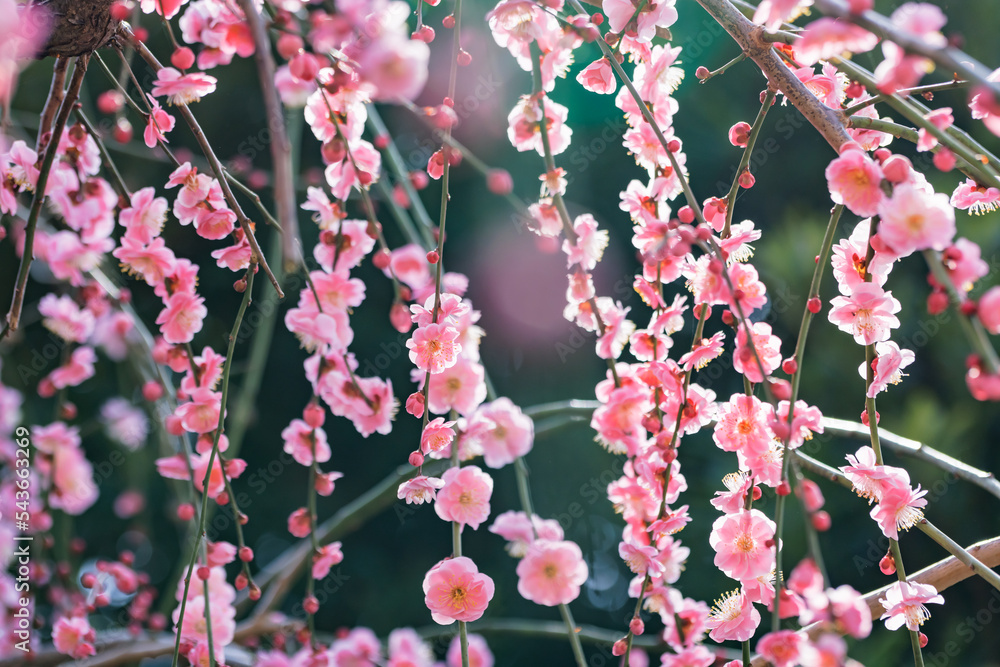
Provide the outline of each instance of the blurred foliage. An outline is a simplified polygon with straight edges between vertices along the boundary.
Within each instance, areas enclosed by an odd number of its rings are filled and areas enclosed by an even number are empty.
[[[453,172],[445,262],[448,269],[469,274],[471,302],[483,312],[482,357],[497,392],[523,406],[567,398],[590,399],[606,368],[593,352],[593,341],[562,318],[566,280],[562,256],[519,227],[508,204],[487,192],[480,176],[464,164]],[[757,186],[740,194],[735,220],[752,219],[764,232],[753,259],[772,297],[764,316],[785,341],[783,352],[790,355],[830,205],[822,172],[834,153],[793,107],[777,104],[766,120],[752,164]],[[882,427],[928,443],[983,470],[1000,469],[998,410],[971,400],[962,377],[968,346],[953,317],[926,315],[926,267],[916,255],[897,265],[887,286],[904,306],[895,340],[918,353],[907,379],[878,398]],[[622,526],[602,491],[621,470],[621,458],[602,451],[584,422],[540,436],[527,460],[537,514],[559,519],[587,556],[591,579],[573,608],[577,621],[625,631],[633,603],[626,596],[628,572],[616,554]],[[449,528],[428,508],[396,505],[344,540],[345,562],[334,570],[342,586],[331,588],[317,624],[325,630],[362,624],[385,636],[393,627],[430,625],[419,584],[427,569],[450,552]],[[557,161],[570,176],[567,201],[572,213],[592,212],[612,239],[596,275],[598,293],[623,301],[641,325],[650,314],[630,287],[636,264],[628,215],[618,208],[620,190],[645,175],[619,145],[623,124],[612,97],[588,94],[573,78],[598,52],[595,45],[584,45],[572,70],[551,96],[569,108],[574,143]],[[683,140],[693,188],[701,199],[727,191],[741,154],[725,138],[731,124],[755,117],[765,79],[749,60],[701,86],[692,74],[698,65],[716,69],[739,53],[736,44],[693,2],[682,2],[673,34],[687,76],[677,93],[676,135]],[[294,542],[285,527],[288,513],[305,504],[306,469],[281,463],[281,431],[311,397],[301,366],[305,356],[280,321],[298,294],[291,293],[280,309],[250,429],[241,452],[250,467],[235,487],[248,493],[246,537],[262,566]],[[176,502],[167,484],[150,470],[158,440],[151,436],[147,449],[127,456],[125,467],[101,480],[101,500],[84,516],[61,526],[88,539],[83,558],[107,557],[124,548],[137,551],[137,565],[164,586],[175,573],[184,533],[172,520]],[[460,72],[456,105],[461,121],[455,136],[489,164],[511,170],[516,193],[529,202],[535,197],[543,161],[535,154],[518,154],[506,139],[506,116],[518,96],[531,91],[530,76],[494,43],[480,18],[491,6],[480,0],[465,5],[464,44],[475,60]],[[680,454],[693,521],[679,536],[692,553],[678,586],[685,595],[710,602],[734,585],[714,569],[707,535],[717,512],[706,503],[736,460],[719,452],[707,431],[685,440]],[[220,88],[194,109],[220,157],[269,169],[265,116],[253,61],[245,59],[215,72]],[[923,629],[930,639],[927,664],[997,664],[1000,638],[986,605],[995,591],[976,579],[949,589]],[[329,418],[326,427],[335,456],[329,465],[346,473],[331,498],[319,498],[320,517],[324,519],[403,463],[419,438],[419,421],[401,412],[390,435],[361,439],[346,420]],[[876,566],[886,547],[864,501],[821,480],[834,527],[820,537],[833,585],[850,584],[863,592],[888,583]],[[811,330],[800,397],[830,416],[857,420],[864,407],[864,385],[857,372],[864,351],[820,316]],[[367,300],[351,317],[361,374],[388,376],[401,400],[413,389],[403,341],[386,320],[392,297],[389,283],[367,261],[357,274],[368,285]],[[950,482],[941,470],[889,454],[887,462],[905,466],[934,499],[926,513],[962,545],[1000,534],[994,499],[971,485]],[[29,290],[24,336],[18,346],[4,348],[3,382],[28,393],[26,423],[43,424],[52,419],[53,402],[35,396],[34,383],[56,364],[33,305],[50,286],[44,267],[36,264]],[[194,344],[223,350],[240,298],[230,287],[236,276],[214,266],[208,245],[188,228],[169,223],[164,234],[171,247],[199,264],[210,315]],[[464,534],[465,550],[498,584],[487,617],[559,620],[556,611],[529,604],[516,593],[515,562],[502,551],[502,540],[483,528]],[[95,423],[101,402],[118,392],[140,403],[133,372],[102,357],[98,376],[73,392],[88,456],[97,466],[116,450]],[[938,2],[950,17],[946,32],[963,36],[967,50],[984,63],[1000,64],[992,2]],[[520,664],[570,665],[566,643],[503,637],[489,638],[501,666]],[[139,140],[122,147],[108,142],[130,188],[164,183],[171,168],[159,152],[146,150]],[[410,169],[421,169],[434,148],[425,127],[401,107],[382,110]],[[873,637],[852,648],[852,656],[868,665],[909,664],[910,649],[904,633],[888,633],[877,620]],[[12,116],[30,135],[48,88],[51,60],[23,73]],[[996,284],[1000,250],[997,214],[974,218],[959,212],[959,233],[982,244],[992,272],[981,284]],[[439,34],[432,47],[431,80],[418,103],[438,104],[443,94],[450,32],[440,27],[445,5],[423,12]],[[944,552],[915,529],[901,539],[908,572],[944,557]],[[992,147],[996,139],[968,117],[965,91],[937,95],[932,106],[952,106],[958,123]],[[124,488],[141,488],[149,500],[145,512],[127,522],[112,518],[111,502]],[[742,386],[723,358],[695,379],[724,398]],[[319,147],[306,128],[301,145],[300,187],[321,181]],[[787,518],[785,562],[791,567],[805,552],[802,518],[794,502]],[[497,470],[492,514],[519,508],[513,470]],[[130,287],[136,309],[150,325],[160,307],[150,290],[107,267],[118,283]],[[835,466],[864,443],[819,436],[814,455]],[[0,245],[0,294],[9,295],[17,263],[9,243]],[[82,107],[95,119],[94,99],[109,83],[96,65],[87,78]],[[197,148],[181,120],[168,138],[180,155]],[[235,393],[244,382],[248,343],[237,348],[232,380]],[[248,317],[275,299],[270,286],[260,279]],[[169,44],[156,22],[149,22],[152,49],[165,59]],[[392,247],[406,242],[382,206],[379,213]],[[929,169],[928,176],[942,192],[951,192],[959,180]],[[423,198],[435,220],[441,191],[433,181]],[[300,218],[306,248],[317,242],[317,230],[304,213]],[[608,650],[586,647],[594,667],[611,662]],[[822,294],[825,303],[837,293],[828,268]],[[846,213],[837,237],[848,236],[857,220]],[[675,352],[690,345],[691,327],[676,336]],[[953,640],[961,652],[950,663],[942,651]],[[212,539],[234,539],[226,521]],[[913,147],[896,140],[892,149],[913,157]],[[41,374],[26,372],[39,355],[45,363]],[[275,232],[259,224],[263,247]],[[878,58],[868,54],[857,61],[872,69]],[[104,59],[117,72],[116,54],[105,50]],[[286,612],[295,608],[301,588],[286,601]],[[768,512],[774,497],[767,492],[759,506]],[[723,326],[716,311],[706,331]],[[935,72],[926,81],[944,80],[948,73]],[[895,5],[878,1],[877,8],[888,13]]]

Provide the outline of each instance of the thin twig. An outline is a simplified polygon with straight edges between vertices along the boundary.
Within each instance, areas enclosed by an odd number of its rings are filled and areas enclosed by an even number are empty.
[[[187,104],[177,104],[176,106],[189,126],[218,180],[224,196],[229,206],[235,213],[253,254],[250,261],[259,263],[280,298],[284,300],[284,294],[279,283],[268,265],[248,219],[237,201],[230,187],[225,170],[208,141],[206,136]],[[136,39],[135,35],[127,25],[121,24],[121,32],[129,44],[133,46],[144,60],[156,71],[162,70],[162,65],[143,43]]]
[[[761,26],[755,25],[727,0],[697,0],[700,5],[728,32],[744,51],[762,70],[772,86],[778,89],[808,120],[835,150],[851,139],[844,128],[842,114],[822,104],[815,96],[773,52],[770,43],[763,39],[764,30]]]

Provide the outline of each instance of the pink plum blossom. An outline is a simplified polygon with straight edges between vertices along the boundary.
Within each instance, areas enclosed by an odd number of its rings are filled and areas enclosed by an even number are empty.
[[[891,539],[898,539],[898,529],[908,529],[923,519],[923,513],[920,508],[927,506],[927,501],[923,496],[927,495],[927,490],[921,490],[919,486],[915,490],[910,487],[909,480],[897,475],[886,478],[888,483],[882,490],[878,503],[871,511],[871,516],[878,524],[884,534]]]
[[[903,376],[902,369],[910,365],[915,360],[915,355],[912,351],[905,349],[900,349],[897,344],[891,341],[876,343],[876,350],[877,358],[871,363],[874,368],[874,381],[869,387],[866,394],[868,398],[873,398],[879,393],[887,388],[889,384],[898,384]],[[867,369],[864,363],[859,368],[859,373],[863,378],[867,378]]]
[[[829,164],[825,172],[832,199],[835,203],[843,204],[854,213],[863,217],[876,215],[879,211],[879,207],[885,195],[880,186],[883,178],[880,166],[861,150],[846,150]]]
[[[174,129],[175,123],[175,118],[167,112],[163,110],[158,101],[151,95],[147,95],[150,101],[151,111],[147,118],[147,123],[143,134],[144,142],[148,148],[155,148],[159,142],[168,143],[164,135]]]
[[[993,211],[998,207],[1000,199],[1000,189],[993,187],[987,187],[978,184],[970,178],[959,185],[954,192],[950,200],[953,207],[960,210],[968,210],[970,214],[979,215]]]
[[[468,651],[469,667],[494,667],[494,657],[487,644],[486,640],[480,635],[470,632],[467,639],[468,643]],[[446,667],[463,667],[461,644],[459,636],[455,636],[449,646],[446,657]]]
[[[408,504],[421,504],[435,499],[437,490],[444,486],[444,481],[438,478],[428,477],[419,475],[399,485],[397,496],[400,500],[405,499]]]
[[[93,333],[95,322],[94,314],[88,310],[80,308],[68,294],[58,297],[50,293],[44,296],[38,306],[45,327],[68,342],[83,343]]]
[[[569,603],[579,596],[581,586],[588,578],[588,569],[578,545],[570,541],[537,540],[530,545],[524,558],[517,565],[518,583],[518,592],[527,599],[543,606],[555,606]]]
[[[917,250],[944,250],[951,242],[956,232],[954,210],[945,194],[934,192],[913,183],[902,183],[895,187],[891,198],[883,200],[879,208],[881,219],[878,229],[878,236],[901,258]]]
[[[179,292],[174,294],[166,300],[166,306],[156,319],[165,340],[172,344],[180,344],[189,343],[201,329],[208,311],[204,304],[204,299],[197,294],[186,292]]]
[[[708,619],[705,624],[711,630],[710,636],[713,641],[720,642],[728,640],[745,641],[752,637],[761,619],[760,613],[756,610],[747,596],[741,591],[737,590],[723,595],[721,599],[717,600]]]
[[[894,582],[887,591],[884,598],[878,600],[886,610],[879,620],[885,620],[886,629],[897,630],[905,624],[909,630],[916,632],[930,614],[925,605],[933,603],[944,604],[944,599],[932,585],[913,582]]]
[[[501,397],[492,402],[480,406],[468,420],[466,436],[477,451],[482,453],[486,465],[491,468],[499,468],[528,453],[533,445],[534,427],[531,418],[523,414],[519,407],[506,397]]]
[[[423,590],[425,594],[425,603],[431,612],[432,619],[438,624],[447,625],[457,620],[468,622],[475,621],[482,616],[494,594],[494,583],[490,577],[480,572],[473,561],[466,557],[444,559],[429,570],[423,581]]]
[[[164,67],[157,72],[157,79],[152,90],[152,96],[156,97],[167,96],[170,104],[177,105],[181,104],[186,105],[199,101],[202,97],[215,91],[217,81],[214,77],[201,73],[182,74],[177,70],[171,67]]]
[[[85,616],[74,616],[72,617],[61,617],[55,622],[52,632],[53,644],[57,652],[70,656],[76,660],[81,660],[96,654],[94,645],[96,634]]]
[[[753,346],[748,339],[746,326],[740,326],[736,338],[736,347],[734,351],[734,369],[743,374],[750,381],[756,383],[760,382],[781,364],[780,339],[771,333],[771,326],[763,322],[758,322],[751,325]]]
[[[576,79],[583,87],[589,91],[600,94],[613,94],[617,86],[617,81],[609,61],[604,57],[593,62],[578,73]]]
[[[755,650],[775,667],[791,667],[802,664],[805,657],[808,653],[809,645],[809,640],[805,633],[791,630],[781,630],[765,634],[757,643]]]
[[[332,566],[336,565],[343,561],[344,556],[341,550],[342,542],[336,541],[319,548],[318,552],[313,554],[312,565],[312,575],[314,579],[321,580],[327,576]]]
[[[443,458],[449,455],[451,444],[455,437],[454,427],[456,422],[452,421],[445,422],[443,418],[438,417],[428,422],[421,435],[420,448],[424,454],[429,454],[434,458]]]
[[[435,508],[439,517],[446,521],[453,521],[462,525],[469,525],[475,530],[488,518],[490,510],[490,500],[493,490],[493,478],[476,466],[466,466],[461,468],[453,467],[448,469],[442,477],[444,484],[438,493]]]
[[[713,437],[717,445],[724,451],[740,451],[749,456],[762,453],[767,450],[773,437],[768,425],[768,407],[755,396],[735,393],[728,402],[720,405],[720,410]]]
[[[462,350],[462,345],[458,342],[459,332],[455,327],[444,324],[430,324],[415,330],[411,339],[406,342],[410,359],[420,370],[433,374],[437,374],[455,365]]]
[[[802,33],[795,46],[796,57],[801,64],[810,66],[821,60],[828,60],[847,51],[857,54],[872,50],[878,43],[878,36],[846,20],[829,17],[824,17],[810,23]]]
[[[525,512],[507,511],[497,516],[488,531],[503,537],[508,543],[505,548],[514,557],[521,558],[526,554],[528,546],[537,539],[556,541],[561,541],[564,537],[563,531],[558,521],[541,519],[538,515],[533,515],[530,522]]]
[[[886,292],[875,283],[864,283],[857,286],[850,296],[839,296],[832,299],[829,320],[841,330],[852,335],[859,345],[868,345],[887,340],[891,329],[900,327],[900,322],[895,315],[901,308],[900,303],[892,296],[891,292]]]
[[[768,574],[774,566],[774,548],[765,544],[774,538],[775,524],[756,508],[721,517],[714,522],[709,542],[716,553],[714,564],[730,578],[740,580],[752,579],[758,576]]]
[[[284,441],[284,451],[289,454],[300,464],[304,466],[310,466],[315,462],[323,463],[330,460],[331,452],[325,431],[321,428],[314,429],[301,419],[293,419],[291,423],[282,431],[281,436]]]

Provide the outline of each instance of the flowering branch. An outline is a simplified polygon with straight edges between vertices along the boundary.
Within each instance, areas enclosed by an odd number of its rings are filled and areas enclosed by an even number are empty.
[[[201,501],[200,523],[185,576],[179,616],[176,625],[177,629],[173,655],[172,666],[176,667],[179,656],[181,634],[191,580],[202,544],[206,537],[210,481],[214,468],[216,457],[220,456],[219,451],[219,444],[224,428],[231,367],[237,338],[245,312],[251,300],[252,290],[257,264],[252,258],[245,275],[246,287],[229,339],[229,343],[222,374],[221,401],[219,411],[219,416],[203,484],[203,494]],[[204,610],[207,619],[210,607],[208,591],[206,587]],[[214,651],[209,650],[210,665],[215,659]],[[210,632],[208,637],[210,644],[212,639]],[[210,619],[207,627],[211,630]]]
[[[850,11],[847,3],[840,0],[815,0],[815,6],[824,13],[856,24],[885,39],[892,41],[907,51],[929,58],[956,75],[977,83],[977,85],[988,89],[995,97],[1000,98],[1000,85],[989,79],[990,71],[986,66],[967,54],[951,46],[932,45],[906,32],[899,30],[885,17],[872,10],[856,13]]]
[[[226,201],[235,214],[253,252],[251,262],[259,263],[280,298],[284,300],[284,294],[278,281],[266,261],[249,221],[232,192],[225,170],[208,141],[203,131],[188,106],[182,103],[176,105],[189,126],[218,180]],[[131,29],[123,23],[120,30],[127,43],[131,44],[154,71],[158,71],[163,68],[157,59],[142,42],[137,39]]]
[[[754,24],[727,0],[698,0],[699,4],[728,32],[744,51],[763,71],[771,86],[778,89],[808,120],[835,150],[851,139],[845,130],[842,114],[822,104],[815,96],[778,58],[772,51],[771,44],[763,38],[764,31],[762,27]]]
[[[973,573],[977,574],[1000,591],[1000,576],[990,568],[997,567],[1000,562],[994,562],[988,558],[980,559],[972,549],[964,549],[925,518],[913,524],[940,545],[965,567]],[[795,459],[812,472],[849,489],[854,489],[854,484],[843,473],[809,456],[795,451]],[[911,582],[915,580],[915,576],[909,576],[906,581]],[[899,566],[899,558],[896,563],[897,571]]]
[[[76,59],[76,64],[69,87],[65,94],[53,127],[51,136],[46,145],[25,230],[24,245],[11,304],[0,339],[18,329],[19,323],[29,271],[34,257],[33,241],[38,218],[45,198],[49,176],[65,125],[78,97],[87,68],[89,57],[81,56]]]
[[[881,444],[899,453],[917,458],[936,466],[958,477],[981,487],[1000,499],[1000,483],[992,473],[978,469],[920,442],[880,429],[879,433]],[[866,440],[870,438],[867,426],[848,421],[824,416],[822,421],[824,432]]]
[[[274,178],[274,195],[278,217],[281,222],[283,243],[282,250],[285,271],[289,272],[303,262],[302,246],[298,228],[298,219],[296,207],[291,145],[284,119],[283,107],[274,82],[276,68],[265,24],[254,3],[250,0],[238,0],[254,40],[255,54],[269,130],[271,134],[270,149],[272,158]]]

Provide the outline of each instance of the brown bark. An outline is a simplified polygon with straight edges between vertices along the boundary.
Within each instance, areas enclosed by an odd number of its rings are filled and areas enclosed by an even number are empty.
[[[34,0],[33,6],[48,13],[52,21],[51,33],[46,43],[39,53],[37,57],[56,56],[70,57],[88,54],[105,45],[113,35],[117,22],[112,19],[110,10],[113,0]]]

